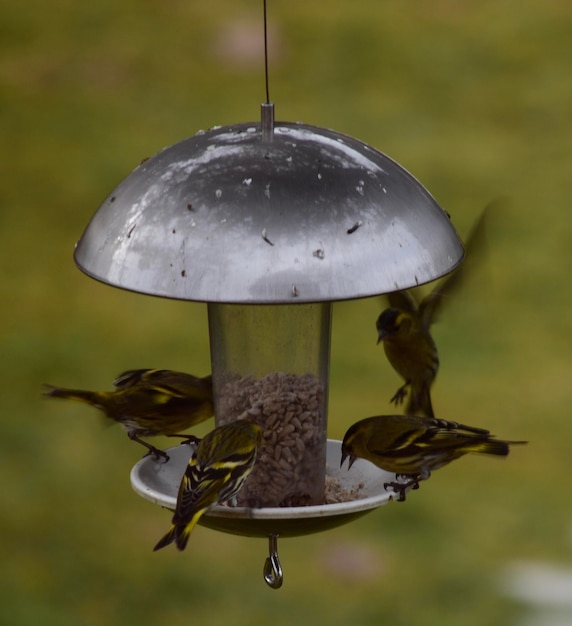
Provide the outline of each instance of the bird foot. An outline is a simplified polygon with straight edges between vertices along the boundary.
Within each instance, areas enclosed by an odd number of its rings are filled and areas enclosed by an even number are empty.
[[[193,435],[183,434],[172,434],[166,436],[173,437],[178,437],[182,439],[182,440],[179,445],[186,445],[184,444],[192,445],[196,445],[200,442],[200,438],[197,437]]]
[[[157,462],[162,459],[164,463],[168,462],[169,456],[163,450],[159,449],[145,441],[140,438],[135,430],[129,430],[127,434],[130,439],[136,442],[145,447],[148,451],[143,457],[150,456]]]
[[[179,437],[183,436],[183,441],[181,441],[181,445],[196,446],[200,441],[199,437],[195,437],[194,435],[179,435]]]
[[[402,404],[407,396],[406,385],[400,387],[391,399],[390,402],[398,406]]]
[[[419,488],[419,483],[420,477],[415,476],[396,474],[397,481],[388,482],[383,484],[385,489],[392,489],[394,493],[398,495],[397,500],[399,502],[404,502],[406,499],[406,492],[409,488],[415,490]],[[398,482],[402,478],[407,478],[406,482]]]
[[[167,463],[170,458],[166,452],[162,450],[155,447],[149,447],[148,452],[143,457],[150,456],[157,462]]]

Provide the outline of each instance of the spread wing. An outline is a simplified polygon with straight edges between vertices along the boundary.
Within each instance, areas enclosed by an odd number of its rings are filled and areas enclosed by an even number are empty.
[[[418,306],[418,302],[411,290],[402,290],[400,291],[392,292],[384,295],[388,302],[390,307],[413,314],[417,313]]]
[[[473,226],[465,242],[465,259],[456,269],[438,283],[436,287],[423,299],[419,306],[420,323],[426,328],[436,321],[449,298],[462,286],[486,256],[487,252],[487,231],[491,216],[501,208],[502,200],[494,200],[485,207]]]

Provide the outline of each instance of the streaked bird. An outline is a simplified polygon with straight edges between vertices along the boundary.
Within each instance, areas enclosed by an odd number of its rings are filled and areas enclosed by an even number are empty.
[[[154,550],[158,550],[174,542],[179,550],[184,550],[193,529],[200,518],[206,510],[215,504],[231,500],[240,490],[254,466],[257,449],[261,441],[261,429],[257,424],[244,420],[238,420],[217,428],[206,435],[198,444],[190,459],[180,484],[175,511],[172,520],[172,526],[163,538],[155,545]]]
[[[386,483],[385,488],[391,487],[398,496],[399,501],[405,500],[405,491],[410,488],[417,489],[420,481],[428,479],[433,471],[469,453],[508,456],[510,445],[525,444],[525,441],[507,441],[494,438],[488,430],[441,419],[403,415],[382,415],[371,417],[358,421],[348,429],[343,439],[341,465],[348,459],[350,469],[356,458],[366,459],[381,469],[397,474],[396,481]]]
[[[407,291],[388,295],[393,306],[381,313],[377,320],[378,342],[383,342],[385,354],[392,367],[404,378],[405,382],[391,398],[391,402],[397,405],[402,403],[407,394],[407,390],[409,386],[409,399],[404,413],[410,415],[422,415],[434,418],[430,392],[439,368],[439,359],[437,347],[429,331],[432,321],[430,317],[425,315],[422,306],[416,310],[413,298]],[[401,307],[397,308],[397,299],[401,300]]]
[[[156,457],[168,458],[165,452],[142,440],[141,437],[162,435],[193,438],[181,432],[214,416],[212,381],[211,375],[201,378],[182,372],[163,369],[135,369],[124,372],[117,377],[113,383],[116,389],[112,391],[89,391],[56,387],[49,385],[44,385],[44,395],[56,398],[70,399],[86,403],[100,410],[109,418],[121,424],[130,438],[144,446]]]
[[[390,306],[381,313],[376,322],[378,336],[377,343],[382,342],[387,359],[395,370],[405,381],[390,400],[397,405],[403,402],[409,386],[409,396],[405,414],[434,417],[430,391],[439,369],[439,359],[437,347],[430,332],[431,325],[435,322],[443,304],[465,279],[468,271],[485,247],[485,236],[487,215],[491,212],[493,202],[485,208],[468,236],[466,243],[466,257],[462,264],[444,279],[438,282],[435,288],[419,302],[409,289],[386,294]]]

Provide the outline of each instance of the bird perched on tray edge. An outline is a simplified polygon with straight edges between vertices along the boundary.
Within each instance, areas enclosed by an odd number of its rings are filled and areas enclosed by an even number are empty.
[[[403,415],[382,415],[366,418],[355,423],[347,430],[342,443],[341,467],[347,458],[350,468],[357,458],[365,459],[386,471],[397,474],[396,481],[385,483],[386,490],[389,486],[398,496],[398,501],[405,501],[405,491],[410,488],[417,489],[420,481],[428,479],[433,471],[468,453],[486,454],[500,456],[508,456],[510,445],[526,444],[526,441],[508,441],[497,439],[487,430],[441,419]]]
[[[155,546],[154,552],[174,542],[179,550],[184,550],[193,529],[204,512],[214,504],[231,500],[240,490],[254,466],[257,449],[261,441],[261,429],[259,425],[245,420],[238,420],[216,428],[201,439],[190,459],[181,481],[171,528]]]
[[[193,439],[192,435],[185,435],[180,433],[212,417],[214,412],[213,403],[212,376],[200,378],[186,373],[163,369],[135,369],[123,372],[112,382],[116,389],[112,391],[88,391],[55,387],[50,385],[44,385],[44,395],[51,397],[69,399],[86,403],[100,410],[109,418],[121,424],[131,439],[146,447],[153,456],[169,459],[165,452],[144,441],[140,437],[163,435]]]

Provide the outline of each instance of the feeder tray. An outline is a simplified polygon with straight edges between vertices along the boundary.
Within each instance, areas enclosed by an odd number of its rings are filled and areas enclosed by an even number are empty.
[[[396,480],[395,474],[389,473],[362,459],[356,459],[350,470],[340,469],[341,453],[341,441],[328,440],[327,451],[326,476],[336,480],[342,489],[355,494],[355,500],[317,506],[269,508],[249,508],[218,505],[211,508],[199,520],[199,524],[212,529],[239,535],[265,537],[275,534],[281,537],[292,537],[325,531],[355,520],[392,499],[393,493],[385,489],[384,484]],[[171,510],[175,509],[179,486],[191,455],[190,445],[181,445],[168,449],[169,461],[165,464],[147,455],[132,468],[131,481],[134,490],[145,499]]]

